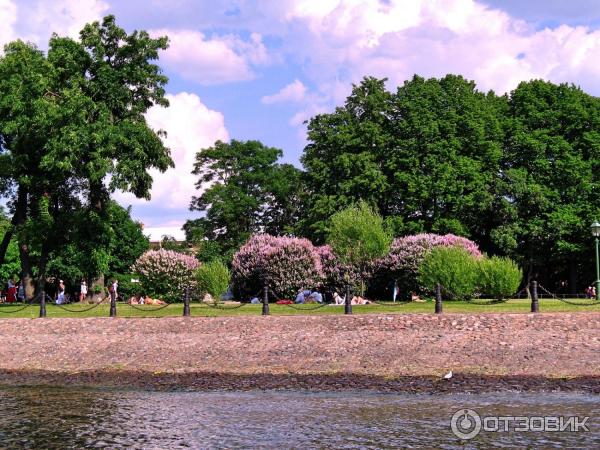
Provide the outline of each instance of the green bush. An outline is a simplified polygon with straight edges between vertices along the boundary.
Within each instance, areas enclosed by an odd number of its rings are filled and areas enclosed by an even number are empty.
[[[230,282],[231,275],[226,265],[219,260],[214,260],[203,264],[196,270],[196,278],[199,290],[204,293],[209,293],[217,302],[227,290]]]
[[[419,270],[420,283],[432,292],[438,282],[441,285],[444,296],[451,299],[467,299],[472,297],[477,286],[479,261],[462,247],[436,247],[426,256]]]
[[[348,282],[352,277],[352,272],[358,272],[360,279],[361,295],[364,295],[365,285],[365,279],[369,277],[368,273],[371,263],[375,260],[384,256],[389,252],[392,239],[391,231],[385,226],[382,217],[365,202],[361,201],[355,206],[349,207],[331,216],[327,242],[340,262],[346,266],[345,278]]]
[[[482,258],[478,264],[478,288],[482,294],[491,296],[500,300],[508,297],[512,295],[517,291],[523,276],[522,270],[518,267],[516,263],[508,258],[494,257],[488,258]]]
[[[327,242],[338,257],[344,263],[360,266],[385,255],[389,251],[392,238],[391,233],[385,228],[382,217],[371,209],[366,202],[360,201],[358,205],[347,208],[333,215],[331,221]]]

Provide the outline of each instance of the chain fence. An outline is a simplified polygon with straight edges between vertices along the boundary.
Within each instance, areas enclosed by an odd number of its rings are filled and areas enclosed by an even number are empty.
[[[66,306],[62,304],[55,303],[50,296],[47,293],[46,296],[50,303],[62,310],[72,313],[84,313],[92,310],[97,308],[101,305],[106,303],[109,298],[102,299],[102,300],[86,308],[82,308],[74,309]]]
[[[13,303],[9,303],[11,304],[2,304],[0,307],[0,313],[5,314],[12,314],[20,312],[34,305],[35,304],[31,303],[21,305]],[[13,307],[18,305],[18,308],[13,310],[7,311],[4,309],[8,308]]]
[[[39,306],[39,300],[42,294],[40,293],[30,299],[28,303],[23,302],[22,306],[14,303],[7,304],[3,303],[0,307],[0,313],[5,314],[12,314],[20,312],[30,307],[35,306]],[[20,306],[16,309],[8,311],[4,310],[5,308],[9,308],[15,306]]]
[[[558,300],[564,303],[577,306],[589,306],[600,305],[600,301],[594,298],[590,298],[586,297],[583,300],[585,301],[578,301],[579,297],[569,298],[558,296],[550,291],[540,284],[538,284],[538,288],[542,291],[547,295],[556,300]]]

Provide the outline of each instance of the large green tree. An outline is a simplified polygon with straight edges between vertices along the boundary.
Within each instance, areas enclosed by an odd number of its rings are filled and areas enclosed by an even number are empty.
[[[301,190],[301,172],[292,165],[277,163],[283,152],[279,149],[265,146],[260,141],[241,141],[233,140],[229,143],[217,141],[214,146],[204,149],[197,153],[193,174],[200,176],[195,186],[203,192],[192,200],[190,209],[205,213],[204,217],[187,222],[184,227],[187,239],[201,246],[201,259],[210,259],[219,256],[227,258],[245,242],[252,233],[267,232],[278,235],[290,233],[299,213],[299,197]]]
[[[377,206],[384,216],[388,214],[383,207],[385,199],[391,191],[391,178],[386,168],[385,161],[392,147],[391,124],[391,110],[392,94],[385,89],[385,81],[369,77],[354,87],[351,94],[343,105],[330,114],[320,114],[311,119],[308,124],[308,144],[301,159],[306,170],[308,191],[305,214],[301,217],[299,228],[303,234],[318,242],[324,241],[328,231],[329,218],[338,211],[354,204],[361,199]]]
[[[307,174],[310,195],[307,215],[304,219],[303,232],[320,241],[326,233],[328,220],[332,213],[361,199],[375,205],[394,227],[397,234],[424,231],[447,232],[484,237],[486,230],[479,225],[487,221],[481,214],[490,215],[495,181],[502,153],[502,114],[506,100],[477,91],[474,83],[452,74],[440,79],[426,79],[416,76],[392,93],[385,88],[385,80],[366,78],[354,88],[344,105],[330,114],[318,115],[308,123],[308,143],[302,158]]]
[[[7,281],[12,277],[18,277],[20,270],[19,252],[17,246],[16,239],[13,238],[10,242],[7,248],[6,255],[2,264],[0,264],[0,289],[5,289]],[[10,220],[6,215],[3,208],[0,207],[0,233],[2,234],[9,230],[11,226]]]
[[[507,118],[507,132],[500,181],[501,188],[495,210],[497,221],[491,232],[498,251],[510,255],[521,263],[530,277],[535,276],[545,283],[568,282],[571,291],[576,292],[578,273],[589,283],[594,279],[590,269],[593,265],[589,225],[600,216],[600,100],[585,93],[576,86],[565,84],[558,85],[540,80],[522,83],[511,93]]]
[[[316,240],[321,240],[328,227],[330,214],[361,198],[375,205],[399,235],[423,231],[464,235],[476,240],[484,251],[494,254],[509,255],[521,264],[529,278],[536,277],[550,287],[568,286],[573,293],[578,289],[577,278],[583,277],[588,284],[593,278],[588,225],[600,216],[598,173],[600,161],[600,100],[571,85],[559,85],[539,80],[521,83],[509,96],[478,92],[474,83],[452,74],[439,79],[426,79],[416,76],[391,93],[386,90],[384,80],[366,78],[356,86],[344,104],[332,113],[317,116],[309,122],[309,141],[302,159],[306,168],[309,191],[307,213],[301,222],[301,231]]]
[[[163,85],[168,81],[154,61],[158,58],[158,51],[167,47],[167,38],[152,39],[145,31],[128,34],[116,25],[114,17],[108,16],[101,22],[86,25],[78,40],[52,36],[47,56],[30,45],[17,42],[9,45],[0,61],[0,129],[3,157],[13,169],[9,174],[10,179],[1,184],[10,198],[13,215],[11,231],[18,234],[21,253],[37,253],[36,269],[39,281],[44,282],[49,255],[60,246],[65,246],[66,225],[78,226],[79,246],[89,255],[81,270],[91,276],[99,276],[109,269],[110,226],[108,209],[110,192],[119,189],[148,199],[152,179],[147,169],[155,168],[164,171],[173,163],[157,132],[147,125],[144,114],[153,105],[168,106]],[[23,272],[33,271],[22,257]],[[72,217],[74,211],[84,212]],[[75,217],[82,219],[76,224]]]
[[[125,208],[112,200],[107,203],[107,232],[108,247],[105,249],[109,257],[106,274],[112,276],[130,273],[130,268],[140,255],[149,249],[149,240],[143,233],[142,225],[131,218],[131,207]],[[74,211],[71,217],[72,223],[65,228],[70,234],[64,235],[62,245],[58,246],[50,255],[47,271],[48,275],[60,278],[77,287],[81,278],[91,278],[96,274],[84,272],[90,256],[88,246],[82,244],[87,237],[88,230],[85,224],[87,211],[83,208]]]

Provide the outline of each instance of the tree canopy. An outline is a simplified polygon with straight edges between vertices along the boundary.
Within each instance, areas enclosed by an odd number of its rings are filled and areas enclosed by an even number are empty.
[[[331,113],[317,115],[308,122],[308,141],[302,159],[306,172],[306,212],[298,227],[299,232],[318,242],[324,240],[332,213],[362,199],[377,206],[385,220],[399,236],[421,232],[453,233],[474,239],[487,253],[511,256],[523,265],[528,275],[577,289],[577,273],[590,281],[591,242],[588,226],[600,213],[598,174],[600,142],[600,100],[585,93],[575,86],[535,80],[521,83],[509,96],[479,92],[473,82],[456,75],[448,75],[440,79],[426,79],[416,76],[391,93],[385,88],[385,79],[366,78],[354,88],[344,104]]]
[[[154,61],[158,58],[158,51],[167,47],[167,37],[153,39],[143,30],[128,34],[116,24],[114,16],[106,16],[103,21],[85,25],[78,40],[52,35],[46,55],[31,45],[18,41],[8,44],[0,61],[0,123],[1,165],[11,170],[3,171],[2,194],[10,199],[9,206],[12,214],[11,227],[5,234],[0,251],[0,263],[13,234],[18,238],[22,273],[29,280],[36,274],[39,282],[44,283],[49,257],[68,243],[65,237],[75,232],[79,238],[78,247],[88,255],[80,270],[93,278],[109,270],[110,250],[109,194],[117,189],[148,199],[152,180],[149,169],[165,170],[174,164],[158,133],[147,125],[144,114],[153,105],[168,106],[164,89],[167,79]]]
[[[211,256],[217,253],[230,255],[242,245],[252,233],[265,232],[276,234],[288,234],[297,220],[299,208],[298,196],[300,180],[300,171],[291,165],[276,162],[282,155],[282,150],[266,146],[258,141],[241,141],[233,140],[229,143],[217,141],[213,147],[203,149],[197,153],[193,173],[199,177],[195,187],[203,192],[191,200],[190,209],[205,212],[205,217],[187,222],[185,226],[187,238],[197,242],[206,250],[205,255]]]

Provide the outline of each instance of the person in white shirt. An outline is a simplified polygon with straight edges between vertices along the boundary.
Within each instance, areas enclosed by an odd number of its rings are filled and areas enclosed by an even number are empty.
[[[56,300],[56,304],[60,305],[66,303],[65,290],[65,286],[63,280],[59,280],[59,286],[57,298]]]
[[[86,299],[88,291],[87,285],[85,280],[83,280],[81,281],[80,290],[80,296],[79,301],[82,302]]]

